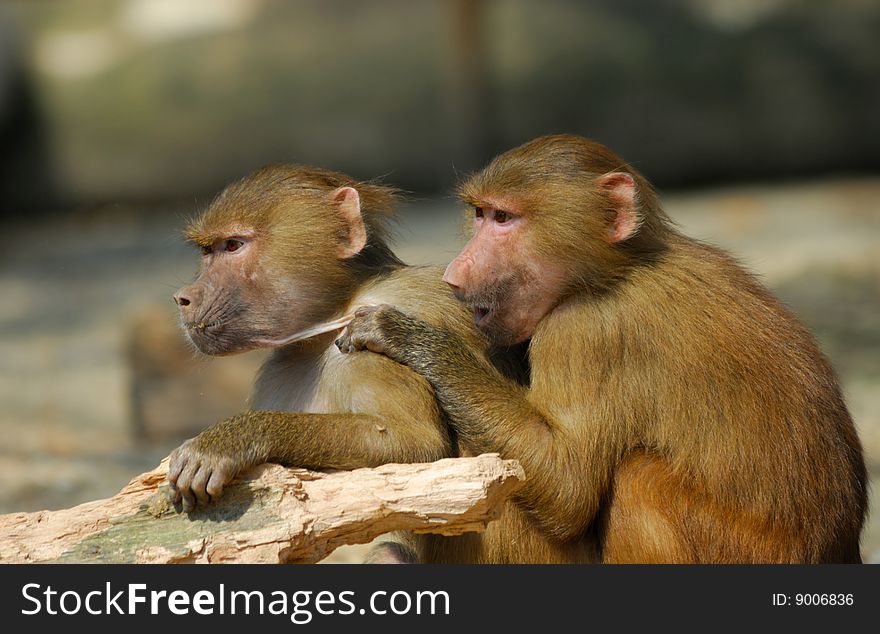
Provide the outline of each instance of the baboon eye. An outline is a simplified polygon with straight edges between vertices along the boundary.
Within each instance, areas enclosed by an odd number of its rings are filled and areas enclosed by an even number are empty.
[[[225,248],[224,246],[226,252],[234,252],[238,250],[243,244],[243,242],[239,240],[233,239],[229,239],[225,241]]]
[[[479,207],[475,207],[474,212],[475,210],[475,217],[477,218],[481,218],[485,215],[484,214],[483,208]]]
[[[202,246],[201,247],[201,251],[203,255],[208,255],[212,253],[213,251],[213,247],[209,245],[204,245]]]
[[[509,213],[502,211],[495,211],[494,215],[494,219],[496,223],[502,224],[508,221],[510,217]]]

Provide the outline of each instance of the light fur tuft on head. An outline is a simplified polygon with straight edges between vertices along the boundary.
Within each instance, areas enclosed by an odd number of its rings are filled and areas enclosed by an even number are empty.
[[[526,217],[533,226],[530,237],[534,251],[570,267],[573,278],[595,288],[607,287],[618,276],[625,275],[630,265],[661,249],[672,226],[649,182],[640,173],[603,145],[582,137],[562,134],[540,137],[499,155],[485,168],[466,179],[458,189],[459,197],[470,206],[494,207]],[[631,176],[635,187],[634,225],[625,240],[608,243],[608,227],[614,223],[619,208],[612,195],[600,185],[601,179],[611,173],[623,173]]]
[[[354,187],[360,195],[362,213],[369,237],[382,244],[386,244],[388,233],[387,226],[398,197],[398,189],[374,182],[361,182],[341,173],[310,166],[291,164],[276,164],[264,167],[226,187],[212,202],[205,211],[188,226],[184,235],[191,241],[201,245],[210,244],[218,238],[235,232],[237,226],[248,226],[258,230],[268,230],[280,220],[293,220],[299,223],[309,223],[308,215],[317,207],[327,208],[328,194],[341,187]]]

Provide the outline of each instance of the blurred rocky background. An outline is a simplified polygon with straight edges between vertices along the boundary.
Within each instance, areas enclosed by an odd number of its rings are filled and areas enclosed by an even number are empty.
[[[183,438],[245,406],[260,353],[210,360],[193,355],[177,330],[170,294],[193,275],[197,258],[179,239],[182,226],[226,183],[270,161],[311,162],[366,178],[379,177],[412,193],[403,211],[397,250],[411,263],[446,263],[459,246],[457,206],[449,194],[457,178],[503,150],[542,133],[576,132],[608,144],[656,182],[672,215],[692,234],[732,249],[810,325],[839,372],[876,481],[880,470],[880,3],[876,0],[545,0],[392,0],[378,4],[348,0],[5,0],[0,9],[0,216],[11,231],[0,256],[0,512],[66,507],[115,492],[136,473],[151,467]],[[866,559],[880,560],[880,516],[876,512],[863,542]]]

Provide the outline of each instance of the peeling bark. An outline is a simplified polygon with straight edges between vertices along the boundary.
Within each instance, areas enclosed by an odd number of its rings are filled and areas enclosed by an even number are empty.
[[[261,563],[316,562],[341,545],[365,543],[386,532],[404,530],[452,535],[481,530],[500,513],[503,501],[524,481],[524,474],[518,463],[489,454],[471,458],[456,458],[421,464],[391,464],[371,469],[326,473],[263,464],[228,487],[222,498],[204,510],[180,514],[168,501],[166,488],[167,458],[156,469],[136,477],[118,494],[109,499],[90,502],[66,510],[0,515],[0,563],[211,563],[222,562]]]

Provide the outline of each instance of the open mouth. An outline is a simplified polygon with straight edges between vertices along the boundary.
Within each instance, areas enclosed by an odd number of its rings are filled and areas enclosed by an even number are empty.
[[[205,331],[216,327],[220,325],[220,322],[215,321],[213,322],[208,322],[201,321],[188,323],[186,325],[188,330],[199,332],[205,332]]]

